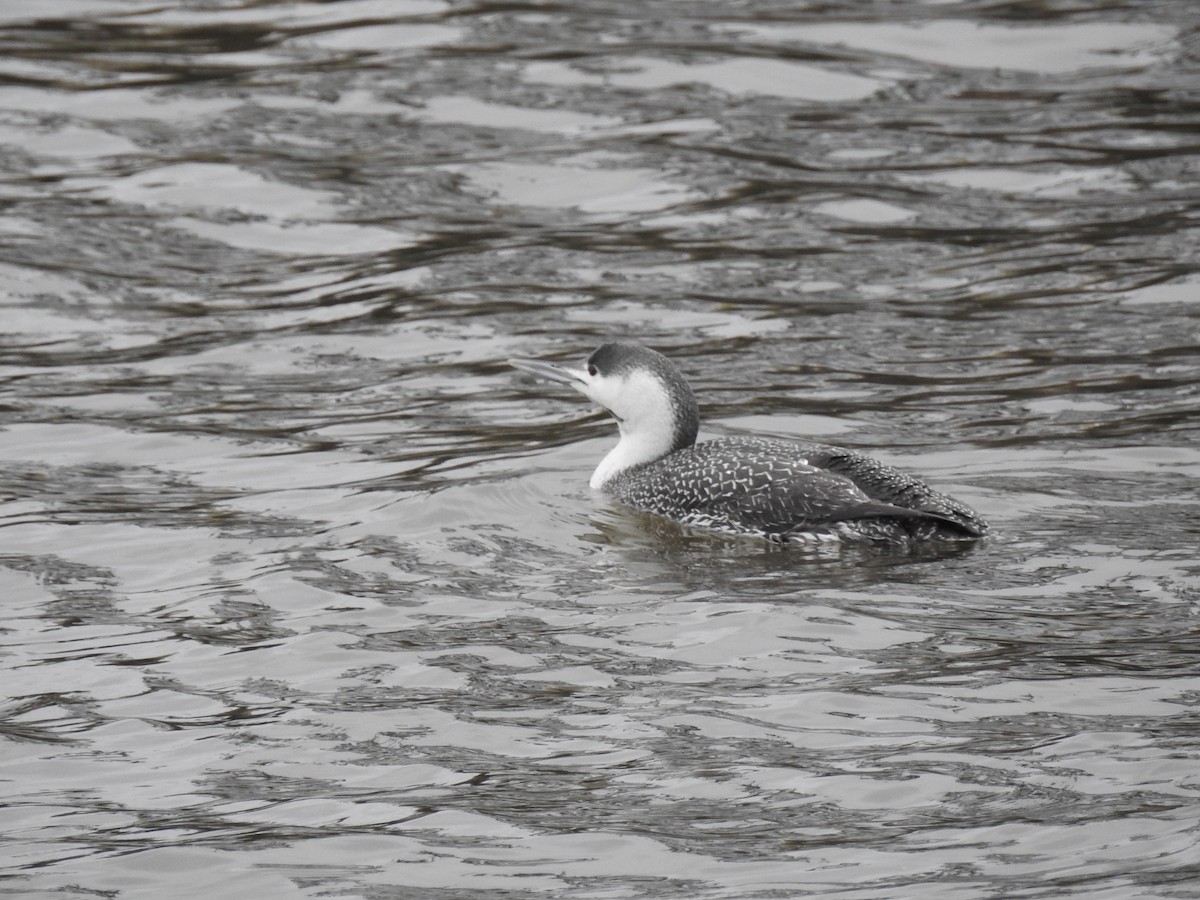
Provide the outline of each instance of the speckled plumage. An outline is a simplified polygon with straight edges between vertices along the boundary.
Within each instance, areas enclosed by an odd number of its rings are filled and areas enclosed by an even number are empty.
[[[609,410],[620,425],[621,439],[598,466],[590,484],[632,507],[691,525],[732,533],[757,535],[778,542],[832,539],[895,543],[932,540],[973,540],[985,535],[989,527],[973,510],[909,475],[852,450],[771,439],[732,437],[695,444],[699,420],[694,393],[675,365],[659,353],[631,342],[611,342],[596,349],[583,370],[532,360],[509,360],[515,367],[569,385]]]
[[[851,450],[768,439],[732,437],[698,443],[644,465],[625,470],[604,485],[603,490],[632,507],[688,524],[732,533],[751,533],[779,542],[832,539],[896,542],[938,539],[973,539],[985,534],[988,526],[970,508],[896,469]]]

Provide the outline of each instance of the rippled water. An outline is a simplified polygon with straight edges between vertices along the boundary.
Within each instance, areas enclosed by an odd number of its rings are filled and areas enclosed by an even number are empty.
[[[0,578],[1,896],[155,898],[837,897],[1180,898],[1200,892],[1200,562],[1196,91],[1198,10],[1192,2],[702,3],[501,4],[406,0],[303,3],[59,0],[0,9]],[[916,472],[983,511],[998,533],[958,556],[808,551],[687,532],[591,496],[586,479],[614,433],[601,414],[504,366],[507,356],[578,358],[608,336],[635,336],[675,358],[698,389],[709,434],[759,432],[853,445]]]

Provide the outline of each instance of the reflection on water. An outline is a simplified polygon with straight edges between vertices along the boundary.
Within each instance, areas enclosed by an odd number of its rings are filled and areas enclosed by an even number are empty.
[[[1067,10],[1051,4],[823,5],[819,11],[761,4],[495,6],[404,0],[194,6],[70,0],[0,15],[0,306],[0,489],[2,892],[21,897],[779,897],[1178,897],[1196,892],[1199,504],[1193,87],[1195,10],[1182,0]],[[614,429],[602,415],[511,376],[508,356],[578,357],[611,335],[637,337],[674,357],[698,390],[709,435],[751,431],[845,443],[918,473],[986,514],[997,536],[952,553],[871,553],[858,548],[778,548],[690,531],[612,506],[585,486]]]
[[[1048,74],[1066,73],[1094,68],[1136,70],[1166,59],[1179,32],[1176,25],[1141,20],[1131,21],[1055,21],[1048,19],[1034,24],[1029,21],[988,22],[951,18],[895,22],[845,22],[763,26],[737,25],[736,32],[753,35],[757,41],[840,46],[937,65],[971,69],[997,69]]]

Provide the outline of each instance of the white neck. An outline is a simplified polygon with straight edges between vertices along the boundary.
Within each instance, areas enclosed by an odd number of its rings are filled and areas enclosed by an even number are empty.
[[[623,389],[625,401],[621,406],[620,439],[617,445],[603,458],[590,479],[592,489],[601,489],[609,481],[624,470],[659,459],[671,452],[675,439],[675,422],[670,410],[670,400],[660,382],[654,378],[638,374],[630,377],[642,383],[630,385],[628,381]]]
[[[627,435],[622,435],[621,440],[602,460],[595,470],[590,480],[590,487],[594,489],[602,489],[606,483],[621,472],[632,467],[655,460],[664,454],[646,447],[644,443],[633,439]]]

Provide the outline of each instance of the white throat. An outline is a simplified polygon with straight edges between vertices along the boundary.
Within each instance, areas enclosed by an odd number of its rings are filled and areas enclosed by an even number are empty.
[[[675,439],[675,420],[670,397],[660,381],[648,373],[634,372],[623,381],[619,391],[620,403],[603,404],[618,417],[620,439],[616,446],[603,458],[590,479],[592,489],[600,489],[613,478],[629,468],[654,461],[670,453]]]

